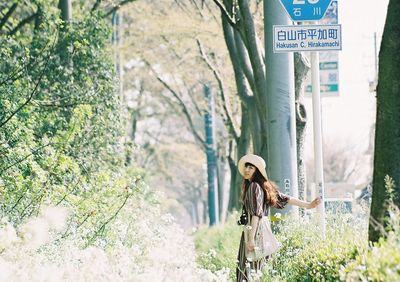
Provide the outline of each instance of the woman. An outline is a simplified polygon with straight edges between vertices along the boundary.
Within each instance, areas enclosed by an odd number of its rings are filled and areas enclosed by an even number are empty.
[[[245,247],[249,252],[255,249],[255,234],[259,220],[262,216],[268,216],[269,208],[272,207],[282,209],[286,204],[290,204],[309,209],[314,208],[320,203],[320,198],[316,198],[311,202],[307,202],[285,195],[279,191],[274,183],[268,180],[267,174],[265,168],[265,162],[260,156],[249,154],[244,156],[239,160],[238,167],[240,173],[244,178],[242,186],[242,199],[244,211],[251,216],[247,221],[251,226],[248,243],[245,245],[244,232],[242,233],[238,255],[238,264],[236,272],[237,281],[247,281],[250,270],[258,270],[260,267],[260,261],[256,262],[247,262],[245,255]]]

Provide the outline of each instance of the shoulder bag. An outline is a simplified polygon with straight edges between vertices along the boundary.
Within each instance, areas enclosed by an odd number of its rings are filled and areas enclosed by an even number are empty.
[[[247,226],[251,226],[250,217],[248,214],[249,223],[244,227],[245,251],[245,255],[248,261],[256,261],[271,255],[277,251],[280,247],[279,243],[272,232],[270,224],[268,217],[264,216],[259,220],[255,236],[255,248],[252,252],[247,250],[247,244],[250,234],[250,229],[252,229]]]

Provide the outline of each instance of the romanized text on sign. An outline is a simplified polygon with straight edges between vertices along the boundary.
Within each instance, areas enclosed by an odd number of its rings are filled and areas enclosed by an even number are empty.
[[[341,50],[342,46],[341,35],[341,25],[333,25],[274,25],[273,29],[274,33],[273,40],[273,49],[274,53],[284,52],[307,51],[318,51],[337,50]]]

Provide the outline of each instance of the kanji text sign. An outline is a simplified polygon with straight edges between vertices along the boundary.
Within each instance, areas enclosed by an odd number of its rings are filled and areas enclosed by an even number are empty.
[[[342,45],[341,34],[341,25],[336,24],[334,25],[273,25],[273,49],[274,53],[284,52],[307,51],[318,51],[337,50],[341,50]]]
[[[332,0],[280,0],[283,6],[287,12],[290,18],[294,21],[317,21],[323,18],[326,11],[329,5]]]

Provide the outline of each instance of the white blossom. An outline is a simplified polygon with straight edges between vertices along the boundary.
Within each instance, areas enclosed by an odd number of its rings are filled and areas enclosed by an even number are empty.
[[[0,250],[5,249],[9,247],[13,244],[19,241],[19,239],[16,232],[14,227],[8,222],[6,222],[0,225]]]
[[[66,208],[49,206],[49,207],[44,208],[44,209],[41,214],[42,218],[46,220],[48,223],[50,228],[55,230],[57,231],[61,231],[65,228],[68,215],[68,212]]]
[[[24,224],[20,227],[19,231],[24,242],[26,246],[34,249],[38,248],[43,245],[49,241],[49,225],[47,221],[42,218],[31,218],[28,222]]]

